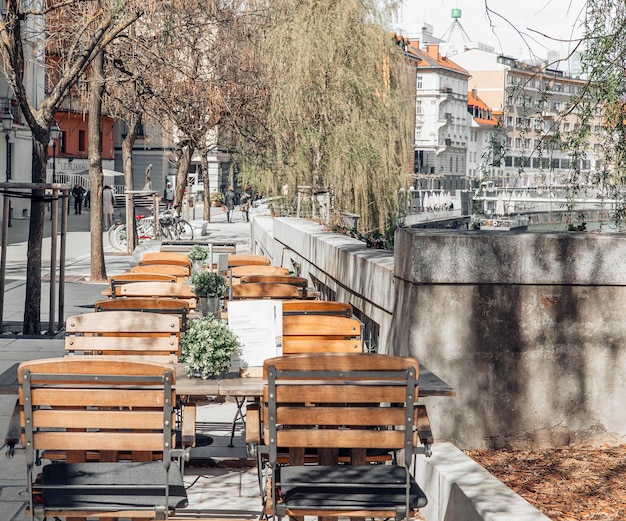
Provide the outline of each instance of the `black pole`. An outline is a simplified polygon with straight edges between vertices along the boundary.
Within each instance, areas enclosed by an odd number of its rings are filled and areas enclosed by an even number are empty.
[[[7,131],[5,132],[6,152],[6,182],[10,181],[12,176],[11,173],[11,166],[12,162],[11,157],[11,144],[9,140],[10,139],[9,132]],[[9,208],[8,223],[8,227],[12,227],[12,215],[11,200],[9,197]]]

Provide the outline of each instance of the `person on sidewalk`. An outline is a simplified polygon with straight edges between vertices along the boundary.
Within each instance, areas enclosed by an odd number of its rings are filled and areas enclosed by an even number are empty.
[[[244,223],[245,222],[249,222],[249,212],[251,205],[252,196],[250,186],[246,184],[243,188],[243,191],[240,197],[240,209],[242,213]]]
[[[167,209],[171,209],[173,205],[175,192],[171,182],[168,181],[164,190],[163,197]]]
[[[227,215],[227,222],[232,222],[232,213],[234,209],[235,205],[235,194],[233,186],[229,186],[227,191],[225,195],[225,201],[224,203],[227,209],[226,213]]]
[[[85,192],[84,188],[76,183],[72,189],[71,193],[74,198],[74,205],[75,215],[82,213],[82,208],[83,196]]]
[[[113,220],[115,197],[113,191],[109,185],[106,185],[103,190],[103,230],[105,231],[109,229],[113,224]]]

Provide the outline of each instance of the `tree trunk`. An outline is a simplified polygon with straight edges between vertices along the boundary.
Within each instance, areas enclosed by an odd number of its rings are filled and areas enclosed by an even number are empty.
[[[122,158],[125,183],[125,192],[134,191],[133,166],[132,152],[141,122],[141,114],[133,113],[129,116],[128,132],[122,143]],[[126,209],[125,214],[127,237],[127,243],[130,249],[129,251],[133,251],[138,244],[138,241],[133,223],[135,216],[135,210],[134,195],[126,196]]]
[[[210,198],[210,186],[208,170],[208,160],[206,150],[201,155],[201,159],[200,170],[202,181],[204,185],[203,202],[204,200],[203,211],[203,220],[211,223],[210,212],[211,207]]]
[[[103,216],[102,209],[103,185],[102,156],[101,152],[102,142],[100,125],[102,112],[102,98],[104,94],[104,79],[103,72],[104,50],[97,54],[92,63],[92,71],[89,95],[89,119],[88,123],[89,137],[89,173],[91,194],[90,198],[91,210],[90,215],[91,237],[91,281],[106,281],[106,268],[104,259],[103,238]]]
[[[187,140],[179,150],[177,156],[178,154],[177,178],[174,205],[181,203],[184,195],[184,191],[187,185],[187,179],[192,155],[195,148]]]
[[[23,328],[23,335],[41,335],[41,293],[42,247],[45,213],[45,204],[43,200],[44,190],[33,190],[32,193],[27,255],[27,270],[25,304]],[[33,183],[45,183],[45,164],[47,160],[47,145],[33,139],[32,162],[32,170],[31,174]],[[56,276],[55,272],[51,273],[51,277]]]

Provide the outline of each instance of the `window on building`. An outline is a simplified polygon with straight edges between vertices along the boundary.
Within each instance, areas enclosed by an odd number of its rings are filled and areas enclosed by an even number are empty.
[[[78,133],[78,151],[83,152],[87,151],[86,150],[86,134],[85,130],[79,130]]]
[[[67,152],[66,149],[67,134],[66,130],[61,132],[61,137],[59,147],[59,152],[63,154]]]
[[[515,138],[515,148],[521,148],[522,141],[520,137],[516,137],[518,138]]]
[[[570,129],[570,123],[568,122],[564,122],[563,126],[563,130],[566,132],[568,132]]]
[[[524,138],[524,148],[529,149],[531,146],[531,140],[530,138],[526,138],[525,140]]]
[[[416,79],[416,88],[418,89],[422,89],[423,87],[423,77],[421,76],[417,76]]]

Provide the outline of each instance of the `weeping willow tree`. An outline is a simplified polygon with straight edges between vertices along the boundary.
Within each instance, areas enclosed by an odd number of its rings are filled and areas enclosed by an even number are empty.
[[[588,0],[585,28],[585,48],[582,55],[583,71],[589,81],[584,95],[576,106],[580,121],[577,131],[570,136],[569,145],[572,153],[579,154],[584,147],[590,133],[597,130],[592,125],[598,118],[598,114],[602,116],[596,155],[596,177],[594,181],[608,197],[615,200],[613,219],[622,229],[626,223],[626,6],[623,1],[611,0]]]
[[[272,3],[272,15],[259,42],[268,102],[253,140],[248,140],[240,146],[240,174],[266,195],[296,194],[298,185],[331,192],[333,213],[346,212],[360,214],[360,228],[367,233],[384,234],[394,227],[398,214],[398,193],[406,186],[412,152],[411,128],[414,103],[405,94],[407,68],[402,61],[401,50],[394,46],[387,25],[387,13],[380,10],[381,2],[366,0],[283,0]]]

